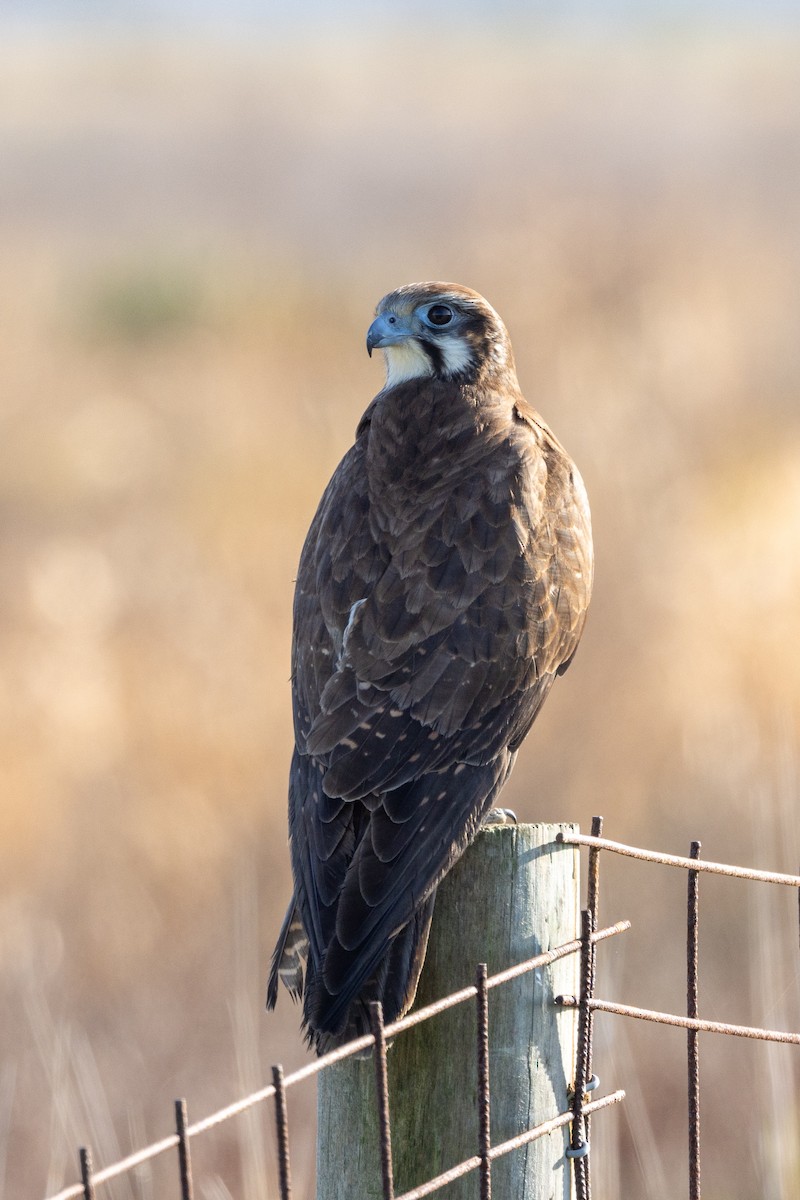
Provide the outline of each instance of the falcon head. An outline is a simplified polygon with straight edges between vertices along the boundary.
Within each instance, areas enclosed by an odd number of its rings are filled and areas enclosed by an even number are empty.
[[[501,318],[482,296],[463,285],[435,282],[407,284],[386,295],[377,306],[375,319],[368,330],[366,347],[369,355],[375,347],[384,350],[388,388],[410,380],[428,377],[467,383],[489,382],[491,376],[515,377],[512,351],[509,337]]]

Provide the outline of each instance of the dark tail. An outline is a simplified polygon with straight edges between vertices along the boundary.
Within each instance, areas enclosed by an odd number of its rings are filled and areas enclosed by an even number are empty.
[[[338,998],[329,994],[314,978],[313,966],[309,965],[304,998],[304,1024],[308,1038],[319,1054],[323,1054],[352,1039],[370,1032],[370,1001],[381,1000],[385,1020],[387,1024],[403,1016],[413,1004],[424,962],[435,899],[435,890],[415,913],[412,919],[393,939],[377,969],[360,990],[355,999],[350,1001],[344,1013]]]

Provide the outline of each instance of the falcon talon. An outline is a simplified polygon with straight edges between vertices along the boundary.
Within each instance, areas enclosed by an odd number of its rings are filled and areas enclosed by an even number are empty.
[[[431,282],[402,286],[381,299],[366,338],[367,350],[383,352],[387,379],[359,422],[354,442],[331,478],[305,540],[295,585],[291,678],[295,739],[289,786],[289,834],[294,890],[271,962],[267,1006],[275,1006],[280,978],[303,999],[303,1029],[319,1054],[369,1030],[370,1003],[380,999],[387,1025],[411,1007],[423,964],[438,880],[457,862],[487,812],[489,823],[516,821],[515,814],[491,808],[555,679],[567,669],[578,647],[592,590],[593,560],[589,505],[580,475],[564,448],[519,388],[509,334],[497,313],[479,294],[461,285]]]
[[[482,826],[518,824],[518,820],[515,812],[510,809],[496,807],[489,810],[481,822]]]

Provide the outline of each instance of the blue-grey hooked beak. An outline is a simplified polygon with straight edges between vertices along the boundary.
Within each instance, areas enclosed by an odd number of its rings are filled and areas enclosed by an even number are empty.
[[[410,337],[410,332],[406,324],[399,319],[394,313],[379,315],[370,326],[367,335],[366,344],[368,353],[371,357],[373,349],[400,343]]]

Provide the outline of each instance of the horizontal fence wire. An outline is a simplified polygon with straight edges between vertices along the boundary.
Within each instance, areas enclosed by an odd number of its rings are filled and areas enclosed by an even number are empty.
[[[736,878],[782,885],[800,889],[800,876],[754,869],[646,850],[603,838],[575,833],[569,833],[562,830],[557,833],[555,839],[559,844],[578,845],[607,850],[625,856],[644,861],[696,871],[701,871]]]
[[[129,1172],[180,1145],[181,1138],[176,1132],[96,1172],[91,1173],[90,1182],[95,1187]],[[375,1045],[375,1036],[370,1033],[353,1040],[284,1077],[283,1086],[287,1089],[315,1076],[330,1066],[359,1054]],[[184,1128],[183,1135],[186,1142],[276,1095],[275,1085],[268,1085]],[[478,996],[477,985],[470,985],[385,1026],[384,1033],[386,1040],[439,1014]],[[486,987],[492,989],[520,976],[580,952],[582,945],[581,939],[576,939],[488,977]],[[630,929],[630,921],[623,920],[592,934],[592,943],[598,943]],[[46,1200],[76,1200],[87,1195],[84,1182],[68,1186]],[[570,1119],[568,1114],[562,1123]]]
[[[739,1025],[682,1016],[602,1000],[594,998],[588,1001],[589,1007],[593,1010],[701,1032],[715,1033],[761,1041],[800,1045],[800,1033],[771,1030],[764,1028]],[[580,1004],[579,997],[562,995],[556,997],[556,1003],[565,1008],[578,1008]]]
[[[573,1119],[574,1112],[570,1109],[513,1138],[498,1144],[489,1150],[489,1159],[494,1161],[570,1123]],[[394,1200],[420,1200],[456,1180],[478,1169],[481,1164],[481,1155],[475,1155],[452,1167],[438,1176],[394,1198]],[[619,1090],[606,1096],[584,1104],[582,1111],[587,1115],[621,1102],[625,1097],[625,1090]]]

